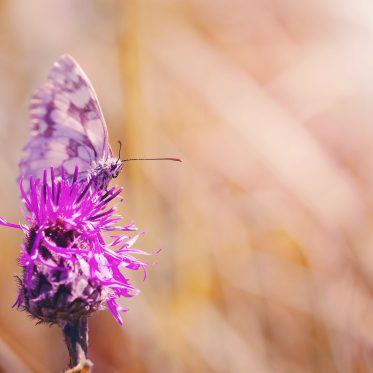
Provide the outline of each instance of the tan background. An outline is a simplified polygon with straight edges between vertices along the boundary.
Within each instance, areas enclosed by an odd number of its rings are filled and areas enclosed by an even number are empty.
[[[78,0],[4,0],[0,2],[0,211],[1,216],[16,222],[21,219],[16,181],[18,161],[29,132],[27,109],[30,93],[42,83],[54,60],[67,51],[79,61],[94,84],[108,123],[113,149],[117,150],[116,139],[125,142],[125,156],[182,156],[184,164],[147,162],[127,164],[118,182],[125,187],[125,202],[121,211],[128,221],[134,220],[146,233],[136,247],[150,251],[162,248],[144,283],[140,272],[132,277],[143,293],[123,303],[130,311],[124,315],[125,327],[118,326],[107,310],[91,319],[90,356],[99,372],[373,372],[373,21],[373,2],[358,0],[147,0]],[[0,278],[0,372],[60,372],[66,367],[67,353],[58,327],[36,326],[25,314],[11,308],[17,294],[13,273],[20,273],[17,262],[22,234],[1,227]]]

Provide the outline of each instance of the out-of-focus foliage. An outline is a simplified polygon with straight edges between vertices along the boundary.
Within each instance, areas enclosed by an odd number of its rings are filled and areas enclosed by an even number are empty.
[[[12,221],[22,220],[16,183],[18,161],[30,131],[27,110],[29,96],[43,81],[53,61],[63,53],[71,53],[83,67],[95,86],[108,123],[113,149],[120,138],[125,144],[125,156],[181,156],[183,165],[161,162],[128,163],[117,183],[125,186],[126,199],[120,212],[147,232],[136,247],[156,252],[145,283],[140,275],[133,280],[143,291],[141,295],[124,303],[129,309],[122,329],[106,311],[90,319],[90,356],[97,372],[372,372],[373,318],[372,305],[373,265],[373,4],[362,0],[266,0],[142,0],[128,1],[102,0],[0,1],[0,123],[1,215]],[[57,372],[66,368],[67,352],[58,328],[36,326],[25,314],[10,308],[15,299],[17,264],[21,234],[1,228],[0,277],[0,372]]]

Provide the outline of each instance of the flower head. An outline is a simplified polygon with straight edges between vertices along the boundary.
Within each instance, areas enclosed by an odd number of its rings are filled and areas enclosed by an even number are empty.
[[[132,224],[123,227],[116,224],[123,218],[115,214],[116,206],[108,206],[109,202],[119,198],[122,188],[114,187],[106,191],[97,190],[91,181],[79,182],[77,168],[71,181],[62,170],[61,178],[55,178],[53,167],[50,172],[44,171],[43,180],[30,178],[28,194],[24,189],[22,179],[20,183],[20,190],[26,210],[26,225],[17,225],[0,219],[1,225],[22,229],[26,235],[22,246],[20,263],[23,268],[23,275],[20,281],[20,290],[16,305],[24,309],[41,321],[63,325],[69,322],[85,317],[107,305],[117,321],[122,324],[120,311],[126,311],[117,302],[118,297],[133,297],[138,291],[121,272],[121,268],[136,270],[147,265],[130,255],[147,253],[132,248],[139,235],[132,236],[127,233],[138,229]]]

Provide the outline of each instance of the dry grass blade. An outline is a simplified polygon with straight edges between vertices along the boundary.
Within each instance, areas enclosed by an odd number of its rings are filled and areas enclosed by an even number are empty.
[[[75,367],[66,371],[65,373],[88,373],[92,372],[93,366],[92,362],[88,360],[85,361],[80,363]]]
[[[19,356],[6,344],[4,340],[0,339],[0,371],[9,372],[14,372],[31,373],[31,369],[29,369]]]

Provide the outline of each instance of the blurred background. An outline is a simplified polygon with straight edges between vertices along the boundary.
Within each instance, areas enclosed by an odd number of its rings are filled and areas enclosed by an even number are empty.
[[[28,102],[33,91],[43,83],[53,62],[63,53],[69,53],[81,64],[95,87],[108,124],[112,146],[116,154],[118,140],[123,140],[125,156],[180,156],[185,163],[141,162],[127,163],[118,183],[125,186],[125,203],[120,207],[128,222],[134,221],[146,232],[136,247],[152,252],[162,247],[161,253],[152,258],[145,283],[140,272],[130,276],[142,292],[138,297],[125,300],[124,327],[120,327],[108,311],[99,313],[90,320],[90,357],[95,364],[94,372],[329,372],[373,372],[373,2],[361,0],[171,0],[79,0],[0,0],[0,215],[13,222],[22,220],[16,181],[21,150],[29,135]],[[37,326],[26,314],[11,308],[18,289],[13,275],[21,272],[17,264],[22,234],[1,227],[0,280],[0,372],[59,372],[67,368],[68,354],[58,327]]]

